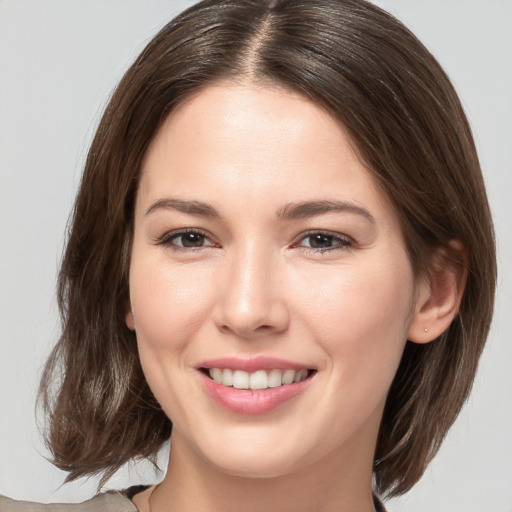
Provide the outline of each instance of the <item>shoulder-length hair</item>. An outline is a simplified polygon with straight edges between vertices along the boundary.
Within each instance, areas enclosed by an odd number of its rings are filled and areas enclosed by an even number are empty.
[[[134,204],[143,156],[163,121],[176,106],[208,84],[224,80],[276,85],[302,93],[323,107],[343,123],[356,146],[360,158],[394,206],[402,227],[413,269],[418,277],[428,273],[433,252],[458,239],[467,250],[468,280],[459,313],[445,334],[426,346],[408,342],[385,407],[374,460],[376,491],[392,496],[406,492],[421,477],[469,394],[491,321],[496,275],[493,227],[472,133],[454,88],[436,60],[408,29],[386,12],[363,0],[204,0],[181,14],[158,32],[123,77],[107,107],[90,149],[75,205],[58,282],[58,298],[63,324],[63,333],[48,362],[42,379],[41,398],[49,417],[48,441],[56,466],[69,472],[68,480],[101,471],[105,479],[131,458],[151,458],[170,435],[172,426],[147,386],[138,358],[135,335],[125,325]]]

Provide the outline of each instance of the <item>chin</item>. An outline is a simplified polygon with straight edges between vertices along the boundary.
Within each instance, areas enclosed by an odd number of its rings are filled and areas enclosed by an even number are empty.
[[[209,465],[214,470],[225,474],[242,478],[260,479],[281,477],[294,471],[300,466],[303,455],[298,448],[304,447],[303,443],[284,443],[281,434],[279,442],[270,432],[263,436],[261,426],[254,431],[246,426],[245,430],[231,430],[227,435],[212,435],[212,431],[203,433],[199,438],[200,442],[193,442],[193,452]]]
[[[236,454],[232,457],[223,456],[221,460],[216,465],[215,461],[211,461],[217,470],[228,475],[246,479],[269,479],[282,477],[297,470],[297,462],[293,463],[288,457],[286,460],[278,460],[259,453],[249,458],[245,457],[243,458]]]

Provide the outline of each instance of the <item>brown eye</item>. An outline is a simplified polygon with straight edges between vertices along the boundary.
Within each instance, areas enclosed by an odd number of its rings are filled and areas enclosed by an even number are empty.
[[[184,247],[201,247],[205,245],[205,241],[206,239],[205,235],[199,233],[193,232],[186,232],[188,233],[177,234],[172,237],[172,242],[177,245]]]
[[[319,234],[309,235],[309,246],[313,248],[327,248],[331,247],[336,244],[335,239],[333,235]]]
[[[350,240],[339,235],[327,232],[310,232],[303,236],[296,245],[296,247],[306,248],[318,251],[325,251],[349,248],[352,244]]]
[[[197,249],[207,247],[215,247],[216,245],[205,233],[190,229],[182,230],[167,233],[157,242],[161,245],[173,248],[176,250]]]

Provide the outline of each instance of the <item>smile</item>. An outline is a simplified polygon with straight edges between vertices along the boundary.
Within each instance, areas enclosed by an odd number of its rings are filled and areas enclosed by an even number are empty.
[[[295,397],[302,395],[312,384],[318,372],[316,368],[307,368],[303,363],[272,357],[259,356],[250,358],[227,357],[204,361],[196,367],[198,376],[207,395],[221,408],[234,413],[245,415],[259,415],[268,413],[280,407],[289,402],[294,402]]]
[[[282,369],[260,370],[249,372],[242,370],[215,368],[209,368],[208,373],[211,379],[221,385],[238,389],[263,390],[269,388],[275,388],[301,382],[309,377],[311,372],[306,369],[295,370],[291,369],[281,370]]]

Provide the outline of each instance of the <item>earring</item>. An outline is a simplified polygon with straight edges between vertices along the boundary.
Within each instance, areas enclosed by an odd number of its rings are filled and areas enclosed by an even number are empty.
[[[428,333],[428,329],[426,326],[424,329],[425,334],[426,333]]]

